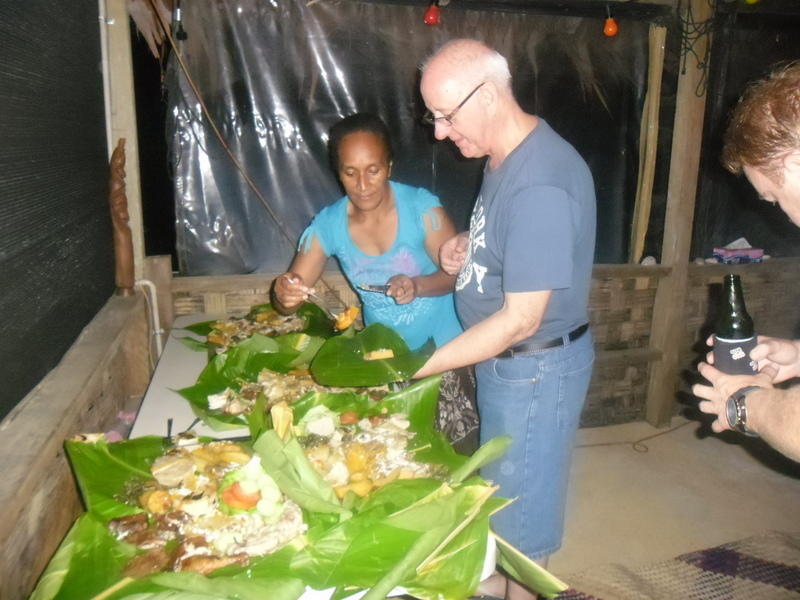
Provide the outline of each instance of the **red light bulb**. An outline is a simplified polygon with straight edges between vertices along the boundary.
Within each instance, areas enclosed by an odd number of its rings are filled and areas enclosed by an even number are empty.
[[[423,20],[426,25],[433,26],[440,24],[440,9],[438,5],[438,1],[434,0],[425,12]]]
[[[603,31],[604,35],[608,37],[613,37],[617,35],[618,31],[618,26],[614,18],[608,16],[605,20]]]

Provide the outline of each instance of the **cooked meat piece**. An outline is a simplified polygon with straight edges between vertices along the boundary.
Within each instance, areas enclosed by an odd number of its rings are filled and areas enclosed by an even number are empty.
[[[163,530],[178,532],[181,526],[190,520],[189,515],[182,511],[175,511],[164,514],[154,515],[156,528]]]
[[[175,570],[194,571],[205,575],[223,567],[233,564],[244,566],[248,564],[250,558],[245,554],[238,554],[231,556],[224,557],[209,555],[198,555],[189,557],[182,561],[179,567],[177,564]]]
[[[140,532],[148,528],[148,518],[146,513],[137,513],[116,518],[109,521],[108,526],[111,532],[119,539],[123,539],[136,532]]]
[[[171,453],[157,458],[153,463],[150,470],[157,481],[162,485],[166,487],[178,487],[183,481],[194,473],[195,467],[190,457],[176,453]]]
[[[139,578],[165,570],[171,562],[171,558],[165,548],[161,547],[151,549],[142,554],[135,556],[128,564],[122,574],[128,577]]]
[[[120,539],[141,549],[148,549],[162,547],[169,541],[175,538],[175,533],[153,527],[144,530],[133,532],[129,535]]]

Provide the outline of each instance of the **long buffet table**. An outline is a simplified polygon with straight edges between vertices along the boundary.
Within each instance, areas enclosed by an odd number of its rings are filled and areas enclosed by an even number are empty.
[[[248,434],[247,428],[217,432],[196,419],[187,400],[178,394],[176,390],[193,385],[208,361],[207,353],[191,350],[179,338],[188,336],[201,339],[190,332],[181,328],[199,322],[210,320],[209,316],[201,314],[180,316],[175,321],[153,375],[130,433],[130,438],[148,435],[166,436],[169,430],[172,435],[191,428],[198,434],[213,437],[234,437]]]
[[[181,327],[212,319],[207,315],[197,314],[178,317],[175,321],[144,397],[130,433],[131,438],[149,435],[167,436],[168,430],[172,435],[191,428],[196,434],[225,438],[248,435],[249,431],[245,428],[217,432],[207,426],[196,418],[187,401],[176,390],[193,385],[208,361],[208,354],[191,349],[178,339],[187,336],[202,339]],[[495,571],[495,540],[489,535],[488,548],[480,580],[490,576]],[[315,590],[308,588],[300,600],[328,600],[333,590]],[[392,591],[391,596],[406,595],[406,590],[399,588]],[[357,600],[364,592],[352,596],[347,600]]]

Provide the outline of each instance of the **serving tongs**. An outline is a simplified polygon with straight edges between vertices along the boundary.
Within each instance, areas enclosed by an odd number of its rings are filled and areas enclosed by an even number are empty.
[[[329,317],[335,321],[338,319],[338,316],[331,311],[325,306],[324,301],[321,297],[314,293],[308,293],[308,296],[318,301],[314,303],[325,312]]]
[[[386,294],[390,288],[389,284],[384,285],[364,284],[359,284],[357,287],[362,290],[372,292]]]
[[[324,301],[321,297],[314,293],[308,293],[308,297],[316,299],[317,301],[315,304],[325,312],[329,317],[335,321],[338,319],[337,315],[335,314],[326,307]],[[288,277],[288,281],[295,283],[298,281],[294,278]]]

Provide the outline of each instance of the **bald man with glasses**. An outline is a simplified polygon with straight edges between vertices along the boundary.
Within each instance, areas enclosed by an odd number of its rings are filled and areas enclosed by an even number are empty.
[[[470,230],[447,241],[439,251],[443,270],[457,275],[456,306],[465,331],[433,354],[417,375],[421,377],[468,364],[476,364],[482,443],[500,435],[511,435],[512,444],[505,456],[482,470],[482,475],[500,486],[499,495],[517,500],[492,518],[493,530],[542,565],[560,547],[571,450],[589,383],[594,358],[587,308],[594,254],[596,215],[594,184],[587,165],[574,148],[538,116],[524,112],[514,97],[506,58],[477,40],[455,40],[442,47],[422,67],[421,91],[437,140],[451,139],[465,158],[487,157],[481,189],[470,220]],[[485,592],[517,600],[534,596],[519,584],[497,577]]]

